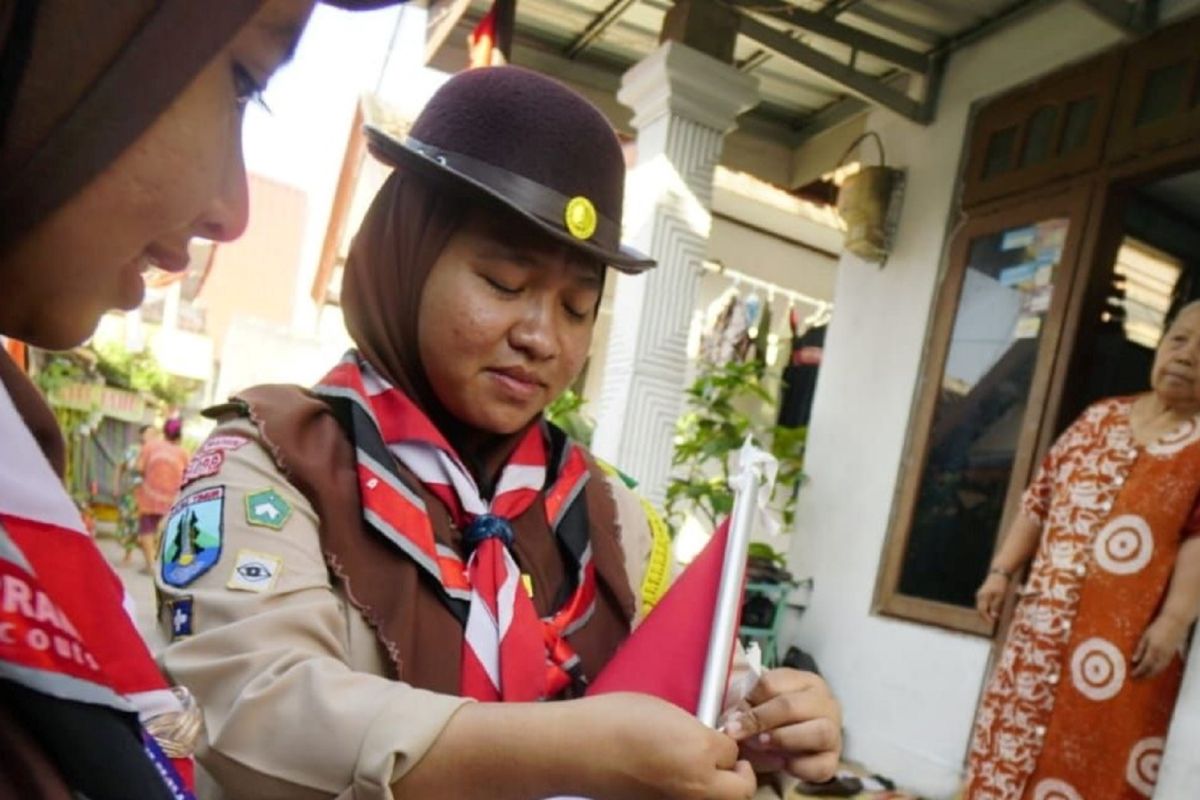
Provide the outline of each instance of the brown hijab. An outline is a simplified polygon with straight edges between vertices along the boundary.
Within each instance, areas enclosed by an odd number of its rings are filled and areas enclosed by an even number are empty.
[[[114,0],[99,5],[93,0],[13,0],[0,4],[0,251],[6,248],[83,187],[121,154],[168,106],[211,59],[260,8],[264,0],[225,0],[215,3],[186,0]]]

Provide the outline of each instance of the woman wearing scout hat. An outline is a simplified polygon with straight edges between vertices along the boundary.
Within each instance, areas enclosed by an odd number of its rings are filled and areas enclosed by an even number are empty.
[[[224,0],[213,4],[190,0],[18,0],[0,3],[0,334],[49,349],[73,347],[90,335],[104,310],[138,306],[144,290],[142,274],[150,264],[176,273],[187,266],[187,242],[193,235],[224,241],[238,236],[246,222],[245,175],[239,142],[243,110],[291,52],[312,7],[311,0]],[[78,512],[61,485],[64,444],[51,410],[18,365],[0,349],[0,676],[0,797],[150,798],[191,796],[190,742],[200,723],[184,695],[171,693],[126,612],[121,583],[85,533]]]
[[[187,625],[171,625],[163,662],[171,677],[189,686],[206,710],[207,739],[198,756],[228,797],[298,796],[540,798],[563,793],[601,798],[742,798],[756,791],[751,764],[820,780],[831,776],[838,750],[837,707],[819,678],[786,669],[767,673],[742,732],[756,743],[744,746],[661,700],[632,694],[580,697],[663,587],[663,571],[651,567],[654,534],[637,498],[541,415],[546,406],[578,376],[587,355],[607,265],[636,274],[654,263],[619,243],[624,175],[621,147],[605,118],[583,98],[548,78],[513,67],[469,71],[450,80],[431,100],[403,142],[369,129],[371,150],[396,168],[375,198],[351,247],[342,295],[346,324],[356,346],[311,392],[281,385],[250,388],[218,412],[222,420],[167,524],[159,588]],[[209,536],[205,547],[180,557],[198,524]]]

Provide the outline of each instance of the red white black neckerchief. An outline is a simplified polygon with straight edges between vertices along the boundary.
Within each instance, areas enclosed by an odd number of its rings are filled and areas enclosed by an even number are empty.
[[[126,769],[138,774],[150,767],[164,782],[163,788],[173,797],[190,798],[193,766],[190,758],[168,759],[139,725],[162,713],[183,711],[180,701],[167,686],[132,619],[132,603],[118,577],[86,531],[78,511],[32,436],[4,387],[0,385],[0,441],[5,444],[0,469],[0,681],[9,681],[48,698],[66,701],[45,712],[70,716],[72,703],[109,709],[113,714],[90,714],[94,728],[83,727],[73,734],[81,745],[107,730],[112,769],[119,775]],[[138,761],[148,758],[153,766]]]
[[[570,686],[581,689],[584,683],[579,659],[565,638],[589,620],[596,603],[596,583],[583,490],[590,475],[581,449],[553,426],[538,424],[529,429],[503,468],[492,497],[485,500],[471,474],[447,440],[407,395],[387,382],[353,350],[314,388],[339,414],[354,442],[364,520],[432,577],[448,607],[464,626],[461,692],[478,700],[530,701],[554,697]],[[539,620],[510,549],[513,533],[509,522],[526,511],[542,495],[549,528],[576,567],[572,581],[560,590],[551,616]],[[465,562],[453,549],[437,541],[423,499],[393,465],[397,460],[444,504],[469,549]]]

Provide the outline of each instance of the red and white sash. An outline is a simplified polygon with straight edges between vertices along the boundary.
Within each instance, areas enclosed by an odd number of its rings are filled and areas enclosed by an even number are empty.
[[[21,418],[5,389],[0,385],[0,545],[0,675],[48,695],[135,712],[143,722],[162,713],[183,710],[178,698],[168,688],[132,619],[133,605],[121,582],[85,530],[80,514]],[[190,786],[192,778],[192,759],[174,759],[175,765]]]

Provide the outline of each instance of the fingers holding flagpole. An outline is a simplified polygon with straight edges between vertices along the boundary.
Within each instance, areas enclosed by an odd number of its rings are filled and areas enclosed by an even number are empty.
[[[841,753],[841,716],[840,707],[824,680],[812,673],[783,668],[767,671],[748,695],[744,707],[730,714],[725,723],[724,730],[741,744],[742,754],[760,771],[785,770],[797,777],[812,782],[821,782],[834,777]]]

